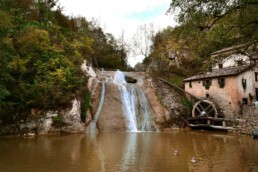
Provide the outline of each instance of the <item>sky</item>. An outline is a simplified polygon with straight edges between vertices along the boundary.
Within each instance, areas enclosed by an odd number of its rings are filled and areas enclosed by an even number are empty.
[[[169,7],[171,0],[59,0],[60,5],[63,7],[63,11],[66,15],[73,16],[82,16],[89,20],[96,19],[98,20],[100,25],[106,33],[110,33],[117,38],[124,32],[125,38],[128,43],[139,26],[144,24],[148,24],[152,23],[155,31],[160,30],[168,26],[174,26],[175,22],[172,15],[164,15]],[[143,57],[140,55],[129,56],[128,62],[132,67],[137,63],[142,61]]]

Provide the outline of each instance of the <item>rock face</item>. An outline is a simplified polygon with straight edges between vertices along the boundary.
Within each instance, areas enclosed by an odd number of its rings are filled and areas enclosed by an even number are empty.
[[[106,83],[106,92],[104,105],[102,111],[102,112],[97,123],[97,126],[99,130],[99,132],[121,132],[126,131],[126,126],[124,117],[123,112],[119,89],[118,89],[117,85],[116,85],[112,83]]]
[[[73,104],[71,110],[69,111],[65,111],[62,115],[62,121],[64,124],[64,126],[61,126],[60,130],[63,132],[70,133],[81,133],[85,131],[85,127],[81,120],[81,108],[80,101],[76,100],[73,100]]]
[[[31,114],[29,116],[26,121],[21,121],[15,125],[11,125],[4,127],[1,128],[2,132],[2,134],[41,134],[62,133],[81,133],[85,132],[85,128],[84,123],[81,122],[80,111],[80,102],[76,99],[72,101],[72,108],[63,109],[58,111],[38,111],[34,109],[33,109]]]
[[[163,82],[157,79],[153,79],[153,86],[159,100],[166,109],[167,109],[168,113],[166,113],[165,117],[165,121],[162,123],[163,127],[172,127],[170,126],[182,127],[186,125],[186,120],[187,116],[189,113],[186,107],[182,104],[182,100],[183,96],[178,93],[169,86]]]
[[[150,103],[154,112],[156,118],[155,120],[157,124],[161,125],[167,121],[169,120],[169,113],[162,105],[158,99],[158,97],[156,95],[155,88],[153,87],[153,83],[151,79],[148,79],[144,84],[144,92],[147,96]]]

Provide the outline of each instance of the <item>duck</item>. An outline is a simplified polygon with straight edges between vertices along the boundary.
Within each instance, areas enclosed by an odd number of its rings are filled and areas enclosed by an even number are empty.
[[[173,153],[174,156],[178,156],[178,151],[176,149]]]
[[[194,156],[193,156],[191,160],[192,163],[196,163],[197,161]]]

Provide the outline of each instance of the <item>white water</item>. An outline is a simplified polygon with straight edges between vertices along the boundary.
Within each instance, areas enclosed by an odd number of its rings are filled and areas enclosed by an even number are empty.
[[[93,133],[97,131],[96,124],[100,114],[101,114],[104,102],[105,96],[105,84],[102,80],[102,87],[101,96],[98,108],[96,114],[94,116],[93,120],[87,130],[88,133]]]
[[[151,118],[151,109],[148,102],[146,97],[143,92],[141,88],[138,87],[137,92],[139,104],[139,109],[142,119],[140,130],[143,131],[150,131],[157,130],[155,125],[152,119]]]
[[[145,131],[151,131],[156,130],[156,128],[154,122],[152,122],[151,115],[152,115],[150,109],[148,102],[141,88],[140,87],[133,84],[127,84],[124,73],[119,70],[115,72],[114,77],[114,83],[116,83],[119,87],[121,94],[121,99],[122,101],[124,114],[126,118],[127,128],[128,126],[128,131],[132,132]]]
[[[126,84],[125,77],[124,73],[118,70],[118,71],[115,72],[114,77],[114,83],[116,83],[118,85],[121,92],[121,97],[123,106],[123,110],[127,121],[126,121],[128,125],[128,131],[135,132],[137,132],[137,123],[135,109],[134,94],[134,90],[132,89],[128,90],[126,87]]]

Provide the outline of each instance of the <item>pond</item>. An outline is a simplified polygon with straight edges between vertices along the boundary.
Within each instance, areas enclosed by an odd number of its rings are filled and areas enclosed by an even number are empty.
[[[64,172],[69,171],[106,171],[110,172],[125,171],[162,171],[189,172],[228,171],[251,172],[258,171],[258,140],[253,140],[251,136],[239,135],[234,135],[229,133],[205,131],[185,130],[174,130],[170,132],[150,132],[128,133],[109,133],[87,134],[74,135],[52,136],[40,136],[26,137],[20,136],[4,137],[0,137],[0,171],[38,172],[43,171],[60,171]],[[195,157],[196,163],[191,162],[192,157]],[[174,155],[174,150],[178,150],[178,154]]]

